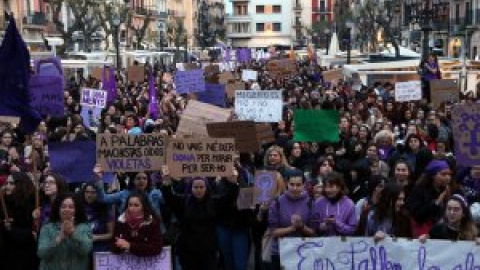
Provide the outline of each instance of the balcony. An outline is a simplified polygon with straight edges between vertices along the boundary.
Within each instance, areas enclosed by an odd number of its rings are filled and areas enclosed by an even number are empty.
[[[30,15],[24,16],[22,21],[23,23],[23,27],[30,28],[28,27],[35,28],[43,28],[47,23],[45,13],[41,12],[36,12],[32,15]]]
[[[297,2],[293,8],[293,11],[297,13],[301,13],[303,9],[301,5],[298,3]]]
[[[252,21],[252,17],[251,14],[247,13],[245,14],[226,14],[226,18],[228,22],[250,22]]]
[[[322,7],[319,8],[315,9],[314,8],[313,12],[319,14],[326,14],[333,13],[333,10],[328,8]]]
[[[252,32],[250,31],[248,32],[228,32],[227,34],[227,38],[248,38],[252,37]]]

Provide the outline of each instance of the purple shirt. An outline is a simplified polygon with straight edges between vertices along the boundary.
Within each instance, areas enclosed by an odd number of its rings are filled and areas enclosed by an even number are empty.
[[[327,229],[324,233],[328,236],[333,236],[352,235],[356,230],[358,222],[357,217],[355,213],[355,206],[352,200],[347,197],[348,196],[344,196],[336,202],[331,202],[328,198],[324,197],[318,200],[315,204],[313,210],[313,216],[317,217],[319,221],[319,224],[324,223],[326,219],[332,216],[335,218],[334,224],[328,225]],[[320,229],[318,227],[314,229]]]

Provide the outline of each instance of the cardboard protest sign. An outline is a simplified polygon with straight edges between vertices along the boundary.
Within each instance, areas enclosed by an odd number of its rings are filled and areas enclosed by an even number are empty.
[[[95,142],[91,141],[75,141],[71,142],[49,142],[48,147],[51,170],[65,177],[66,181],[70,183],[77,183],[88,182],[94,179],[93,169],[95,165],[96,157],[96,153]]]
[[[339,142],[339,119],[340,119],[338,111],[330,110],[296,110],[294,116],[295,129],[294,130],[294,141],[305,142]]]
[[[176,94],[184,94],[189,93],[200,92],[205,91],[206,83],[205,84],[204,71],[201,69],[194,69],[196,70],[182,71],[178,71],[175,76]]]
[[[268,61],[267,66],[267,70],[272,76],[273,77],[278,79],[281,78],[294,74],[296,71],[296,65],[295,60],[289,59],[280,59],[276,60],[272,60]]]
[[[452,126],[455,149],[455,153],[458,164],[462,164],[464,166],[471,166],[480,164],[480,135],[479,137],[480,129],[480,104],[476,103],[477,104],[463,104],[455,105],[452,109]]]
[[[0,116],[0,132],[7,129],[11,129],[15,126],[18,126],[20,122],[20,117],[12,116]]]
[[[257,171],[255,174],[255,187],[258,191],[255,200],[257,204],[261,204],[270,200],[274,197],[277,187],[277,183],[276,179],[277,177],[277,173],[272,171]]]
[[[434,106],[434,108],[438,108],[442,103],[447,101],[454,102],[458,102],[460,97],[460,85],[458,80],[433,80],[429,82],[430,84],[430,92],[431,100]]]
[[[165,164],[165,153],[167,142],[167,138],[159,134],[151,133],[153,134],[140,134],[136,135],[120,134],[97,134],[97,162],[101,164],[105,171],[120,172],[132,172],[156,170],[161,170],[161,166]]]
[[[200,69],[200,66],[196,63],[183,63],[184,70],[187,71],[196,69]]]
[[[245,83],[243,82],[233,82],[226,84],[226,90],[227,98],[229,99],[233,99],[235,96],[235,91],[238,90],[244,90],[245,88]]]
[[[236,203],[237,207],[238,210],[253,209],[254,209],[255,205],[255,197],[256,191],[254,187],[249,187],[247,188],[243,188],[239,189],[239,192]]]
[[[226,84],[235,79],[231,72],[224,72],[220,74],[219,74],[218,78],[218,82],[222,84]]]
[[[101,67],[94,67],[91,71],[90,73],[91,77],[92,77],[97,80],[100,81],[102,80],[103,70]],[[107,75],[110,69],[106,69]],[[109,78],[108,74],[106,77],[107,78]]]
[[[205,76],[205,80],[207,83],[216,84],[220,81],[219,80],[220,66],[216,64],[212,64],[204,67]]]
[[[471,270],[479,268],[480,255],[479,248],[473,241],[462,241],[438,240],[430,239],[423,243],[417,240],[387,237],[380,242],[371,237],[313,237],[309,238],[297,237],[285,237],[279,239],[279,247],[282,269],[293,270],[332,269],[341,270],[352,269],[384,270],[388,269],[421,270],[447,270],[457,270],[466,269]]]
[[[399,82],[395,83],[395,101],[398,102],[403,102],[416,101],[421,100],[422,96],[421,81],[411,81],[407,82]]]
[[[193,100],[190,100],[187,105],[186,110],[182,113],[179,125],[177,129],[177,134],[189,135],[202,136],[208,136],[206,124],[212,122],[225,122],[229,119],[231,115],[231,111],[227,109],[223,109],[216,106]]]
[[[184,138],[182,139],[173,139],[169,142],[167,150],[167,163],[170,173],[174,177],[186,177],[191,176],[214,177],[229,177],[233,175],[234,160],[235,152],[235,144],[233,139],[201,138]]]
[[[253,152],[258,152],[262,143],[269,142],[273,139],[274,141],[273,132],[270,126],[266,126],[270,129],[270,133],[265,136],[265,132],[263,129],[264,126],[257,125],[252,121],[232,121],[234,122],[212,123],[208,123],[207,126],[208,136],[215,138],[234,138],[235,142],[236,150],[242,153]]]
[[[81,91],[81,98],[80,102],[82,106],[89,106],[94,107],[105,108],[107,100],[107,91],[95,89],[87,88],[82,88]]]
[[[206,89],[204,92],[200,92],[196,93],[197,97],[197,100],[214,105],[222,107],[226,107],[225,85],[219,84],[206,84]]]
[[[252,90],[248,91],[244,90],[237,90],[235,93],[235,112],[239,120],[252,120],[256,122],[277,122],[281,121],[283,108],[282,94],[280,90]]]
[[[256,126],[256,136],[257,142],[261,145],[275,142],[275,136],[272,129],[271,125],[267,123],[257,123]]]
[[[243,69],[242,72],[242,81],[248,82],[249,81],[257,81],[258,76],[258,72],[254,70],[247,69]]]
[[[44,119],[48,116],[63,116],[65,112],[64,104],[63,81],[63,77],[57,76],[39,76],[38,75],[30,77],[30,88],[32,107],[39,112],[39,113]]]
[[[328,82],[337,84],[339,80],[344,78],[343,73],[343,69],[337,69],[333,70],[323,71],[322,73],[324,81],[324,82]]]
[[[127,72],[128,80],[134,82],[144,82],[145,78],[145,68],[142,66],[130,66],[127,68]]]
[[[172,252],[170,246],[164,246],[160,255],[154,256],[139,257],[128,253],[115,254],[110,252],[94,252],[94,269],[97,270],[133,270],[131,269],[140,270],[173,270],[172,261]]]

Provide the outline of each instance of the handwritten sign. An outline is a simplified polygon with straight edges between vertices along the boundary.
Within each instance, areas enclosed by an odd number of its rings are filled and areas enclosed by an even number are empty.
[[[171,175],[175,177],[200,176],[207,177],[217,177],[215,176],[227,177],[232,176],[233,172],[235,149],[235,144],[233,139],[202,138],[197,139],[189,138],[185,139],[174,139],[170,141],[167,151],[167,162]]]
[[[343,69],[337,69],[333,70],[323,71],[322,74],[325,82],[328,82],[337,84],[340,79],[343,79]]]
[[[452,126],[456,157],[459,163],[465,166],[469,166],[478,165],[480,161],[480,141],[479,137],[480,129],[480,104],[464,104],[460,105],[455,105],[452,109]]]
[[[421,100],[422,96],[421,85],[421,81],[410,81],[408,82],[399,82],[395,83],[395,101],[398,102],[403,102],[416,101]]]
[[[161,254],[157,256],[141,257],[136,256],[128,253],[116,254],[108,252],[94,252],[94,258],[95,270],[129,270],[133,269],[138,270],[172,270],[172,260],[171,247],[167,246],[164,246]]]
[[[129,68],[128,66],[127,72],[128,80],[132,81],[133,82],[144,82],[145,78],[145,70],[143,66],[130,66]]]
[[[205,91],[206,86],[205,84],[204,71],[201,69],[193,69],[195,70],[182,71],[178,71],[175,76],[176,92],[178,94],[184,94],[189,93],[200,92]]]
[[[0,131],[2,131],[6,129],[11,129],[15,126],[18,126],[20,122],[20,117],[12,116],[0,116]]]
[[[30,82],[30,86],[31,100],[33,108],[38,111],[40,115],[45,118],[48,116],[63,116],[65,111],[64,106],[63,79],[59,76],[42,76],[36,75],[31,77]]]
[[[219,84],[206,84],[206,89],[204,92],[200,92],[196,93],[197,97],[199,101],[203,102],[222,107],[226,107],[225,85]]]
[[[293,74],[296,72],[296,65],[295,60],[289,59],[281,59],[277,60],[272,60],[268,61],[267,66],[267,71],[275,78],[280,79]]]
[[[272,130],[270,126],[263,126],[257,125],[252,121],[232,121],[234,122],[212,123],[207,123],[207,129],[209,137],[218,138],[234,138],[235,140],[236,150],[242,153],[253,152],[258,152],[262,143],[270,142],[274,139]],[[270,129],[270,133],[265,132],[265,127]]]
[[[440,270],[446,269],[450,270],[459,269],[480,269],[480,247],[473,242],[459,241],[455,242],[440,240],[429,240],[423,245],[417,240],[398,239],[394,241],[388,238],[378,243],[374,242],[373,238],[359,237],[351,238],[344,241],[339,237],[330,237],[326,238],[280,238],[280,258],[283,269],[292,270],[333,269],[341,270],[360,269],[395,269],[422,270],[433,269]]]
[[[277,178],[276,172],[266,171],[257,171],[255,174],[255,188],[259,191],[255,199],[256,203],[260,204],[268,201],[274,197],[277,186],[276,178]]]
[[[97,162],[101,164],[105,171],[114,171],[112,172],[125,171],[130,172],[156,170],[161,170],[161,166],[165,164],[166,137],[155,133],[151,134],[140,134],[136,135],[120,134],[97,134]]]
[[[90,72],[91,76],[92,77],[97,80],[100,81],[102,80],[103,70],[102,68],[98,67],[93,67],[91,73]],[[109,69],[106,69],[106,78],[109,78],[109,76],[107,75],[109,71]]]
[[[242,71],[242,80],[246,82],[251,81],[257,81],[258,76],[258,72],[254,70],[244,69]]]
[[[256,122],[277,122],[281,121],[282,117],[283,103],[282,98],[282,94],[280,90],[270,90],[256,91],[252,90],[248,91],[242,90],[235,91],[235,112],[240,120],[252,120]]]
[[[98,89],[82,88],[81,91],[81,105],[84,106],[89,106],[94,107],[105,108],[107,100],[107,91],[99,90]]]
[[[230,110],[220,108],[216,106],[193,100],[190,100],[187,105],[186,110],[182,113],[179,125],[177,130],[177,134],[191,135],[202,136],[208,136],[206,124],[212,122],[226,122],[229,118],[231,114]]]
[[[50,164],[52,171],[64,176],[69,183],[79,183],[91,181],[94,177],[93,170],[95,163],[95,143],[92,141],[75,141],[71,142],[49,142],[48,146],[49,152]]]
[[[448,79],[450,80],[434,80],[430,81],[431,98],[434,108],[438,108],[442,103],[447,101],[454,102],[458,102],[460,94],[460,86],[458,80]]]

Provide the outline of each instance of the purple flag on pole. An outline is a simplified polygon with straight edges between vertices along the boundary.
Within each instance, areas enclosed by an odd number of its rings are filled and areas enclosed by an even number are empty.
[[[107,106],[108,106],[112,105],[115,101],[117,97],[117,88],[115,74],[115,70],[111,65],[109,69],[109,74],[108,89],[105,89],[108,91],[107,96]]]
[[[106,68],[107,67],[103,66],[102,73],[102,88],[103,90],[107,90],[108,92],[108,82],[106,74]]]
[[[150,74],[149,83],[149,105],[150,117],[157,119],[158,117],[158,105],[154,83],[154,78],[153,73]]]

